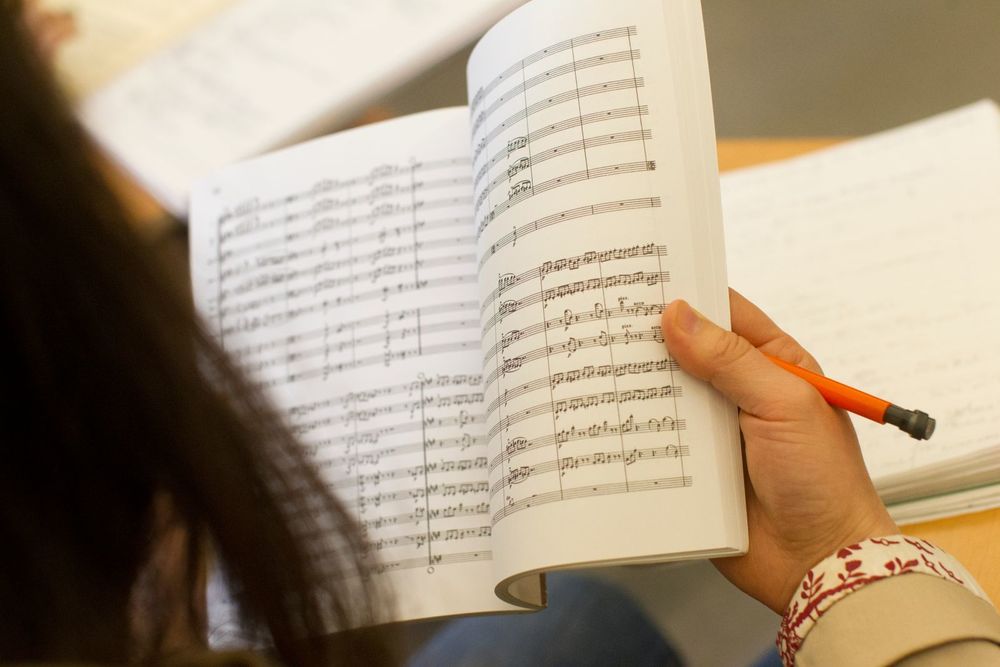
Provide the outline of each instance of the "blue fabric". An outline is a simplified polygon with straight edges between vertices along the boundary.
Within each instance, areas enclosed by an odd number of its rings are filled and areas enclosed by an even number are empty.
[[[553,574],[548,577],[549,607],[536,613],[495,615],[460,619],[450,622],[410,659],[407,667],[522,667],[529,666],[562,667],[605,667],[617,665],[633,667],[680,667],[683,663],[658,630],[630,597],[612,585],[590,577],[567,574]]]
[[[762,656],[751,667],[784,667],[776,648],[772,648]]]

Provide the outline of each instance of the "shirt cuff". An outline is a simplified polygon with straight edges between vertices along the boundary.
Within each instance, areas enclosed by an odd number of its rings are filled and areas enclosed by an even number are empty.
[[[938,547],[924,540],[906,535],[893,535],[888,537],[874,538],[841,548],[808,571],[796,590],[782,619],[777,640],[779,653],[785,666],[790,667],[794,664],[795,655],[805,638],[820,617],[839,600],[866,585],[886,578],[912,573],[921,573],[937,576],[963,586],[980,598],[990,602],[988,597],[971,575],[958,561]]]

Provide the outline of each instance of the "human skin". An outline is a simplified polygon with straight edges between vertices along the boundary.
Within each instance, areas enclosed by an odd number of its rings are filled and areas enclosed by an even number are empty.
[[[736,586],[778,613],[783,613],[803,576],[815,564],[841,547],[870,538],[899,532],[877,494],[864,463],[856,434],[847,414],[828,405],[813,386],[768,361],[765,353],[821,374],[822,370],[813,357],[751,302],[730,289],[731,332],[717,326],[682,300],[671,302],[662,315],[664,338],[671,355],[688,373],[711,384],[740,409],[740,424],[744,445],[749,547],[747,555],[714,560],[715,566]]]
[[[40,7],[38,0],[27,0],[24,4],[25,22],[33,35],[40,51],[48,59],[54,59],[59,47],[76,34],[76,24],[73,15],[69,12],[47,10]]]

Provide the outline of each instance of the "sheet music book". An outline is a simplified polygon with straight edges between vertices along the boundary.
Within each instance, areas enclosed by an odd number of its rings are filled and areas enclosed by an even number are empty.
[[[854,418],[869,470],[896,520],[911,522],[1000,505],[1000,392],[996,391],[1000,370],[1000,266],[996,253],[1000,236],[1000,112],[993,101],[984,101],[939,116],[780,163],[725,174],[722,182],[731,285],[757,303],[819,359],[829,376],[906,407],[922,409],[937,419],[937,430],[931,440],[919,443],[867,420]]]
[[[466,46],[523,0],[212,0],[207,2],[142,0],[138,9],[117,0],[46,0],[78,7],[83,38],[65,56],[96,56],[94,70],[81,69],[84,60],[60,61],[71,82],[91,92],[80,99],[79,117],[100,146],[170,211],[185,219],[193,182],[228,164],[306,139],[348,122],[374,100]],[[136,25],[137,17],[151,13],[157,24]],[[114,37],[122,31],[142,38]],[[151,54],[149,44],[160,44]]]
[[[497,23],[475,48],[468,65],[470,106],[433,111],[337,134],[229,167],[202,181],[194,191],[191,228],[192,266],[197,304],[227,351],[270,392],[336,492],[352,507],[378,553],[377,569],[398,593],[397,620],[537,607],[545,604],[543,573],[560,569],[736,555],[748,547],[736,410],[708,386],[684,374],[667,355],[659,322],[665,304],[681,296],[723,325],[730,321],[707,62],[699,1],[534,0]]]

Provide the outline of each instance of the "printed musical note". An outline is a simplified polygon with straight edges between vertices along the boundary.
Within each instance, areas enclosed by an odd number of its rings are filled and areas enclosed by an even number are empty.
[[[587,466],[594,466],[618,464],[632,465],[645,461],[650,461],[662,458],[674,458],[690,455],[689,446],[666,445],[668,446],[641,449],[600,451],[584,455],[563,457],[556,460],[547,460],[535,465],[516,467],[491,486],[490,493],[491,498],[508,487],[523,482],[531,477],[548,473],[557,472],[564,476],[567,470],[572,470]]]
[[[605,495],[650,491],[691,486],[692,482],[691,476],[650,479],[638,481],[630,484],[625,482],[611,483],[590,486],[574,487],[532,495],[503,505],[501,509],[493,514],[493,525],[516,512],[530,508],[554,502]]]
[[[424,568],[428,574],[447,563],[489,558],[489,507],[481,373],[443,370],[479,370],[480,324],[475,289],[476,248],[471,211],[471,163],[468,157],[378,162],[351,175],[344,168],[318,178],[316,169],[285,190],[263,187],[257,194],[232,200],[218,215],[213,262],[215,285],[213,317],[223,343],[244,369],[266,389],[310,398],[283,401],[284,414],[331,487],[357,516],[386,570]],[[392,368],[389,382],[358,382],[359,374]],[[359,386],[341,384],[346,376]]]
[[[474,211],[479,248],[480,312],[492,504],[495,523],[521,509],[600,494],[687,487],[694,482],[683,466],[692,446],[680,439],[688,424],[677,408],[685,393],[673,376],[680,368],[665,353],[659,317],[668,302],[673,279],[670,249],[646,222],[665,204],[649,185],[658,163],[649,146],[658,132],[648,124],[650,110],[643,98],[646,84],[635,26],[588,33],[540,50],[499,72],[477,91],[470,111],[472,124]],[[625,195],[618,199],[595,199],[589,190]],[[604,228],[617,230],[621,240],[610,246]],[[591,234],[606,240],[581,248]],[[575,251],[552,253],[565,245]]]

